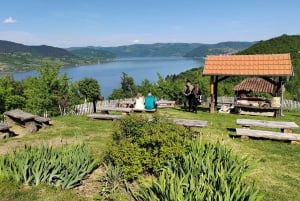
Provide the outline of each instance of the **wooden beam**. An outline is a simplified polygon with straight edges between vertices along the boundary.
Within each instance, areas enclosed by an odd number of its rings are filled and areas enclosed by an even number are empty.
[[[210,81],[210,105],[209,103],[210,107],[210,111],[211,113],[215,112],[215,109],[214,98],[215,100],[214,95],[215,97],[214,90],[214,76],[211,76]]]
[[[214,102],[214,108],[216,112],[217,110],[218,96],[218,77],[217,75],[215,79],[214,90],[214,99],[215,97]]]
[[[277,132],[268,131],[256,130],[246,129],[240,128],[236,128],[236,135],[241,136],[247,136],[259,138],[273,139],[277,140],[292,141],[300,141],[300,134],[288,134]]]

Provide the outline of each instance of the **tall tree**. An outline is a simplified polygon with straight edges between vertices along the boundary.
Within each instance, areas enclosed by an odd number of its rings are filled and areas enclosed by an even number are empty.
[[[127,74],[123,72],[122,71],[121,82],[121,88],[125,96],[124,98],[132,97],[134,96],[136,92],[135,90],[135,86],[134,79]]]
[[[96,103],[101,94],[101,91],[100,86],[97,80],[92,78],[84,78],[78,82],[79,92],[83,95],[85,96],[86,100],[91,101],[93,101],[93,109],[95,113],[96,111]]]
[[[121,82],[121,88],[114,89],[112,93],[112,94],[107,98],[111,100],[114,99],[119,99],[130,98],[134,96],[135,96],[136,92],[136,86],[134,82],[134,79],[127,74],[123,72],[122,71]]]

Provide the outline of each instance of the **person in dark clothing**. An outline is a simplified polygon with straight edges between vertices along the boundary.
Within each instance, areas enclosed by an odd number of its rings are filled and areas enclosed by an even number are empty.
[[[197,113],[198,104],[199,106],[201,103],[201,92],[200,88],[198,84],[195,84],[192,91],[192,95],[191,102],[192,106],[191,108],[193,112]]]
[[[193,89],[193,85],[191,83],[189,79],[188,81],[187,79],[186,84],[183,90],[183,96],[184,96],[183,98],[184,110],[187,111],[187,104],[188,106],[188,111],[191,111],[192,107],[192,99],[193,95],[192,93]]]

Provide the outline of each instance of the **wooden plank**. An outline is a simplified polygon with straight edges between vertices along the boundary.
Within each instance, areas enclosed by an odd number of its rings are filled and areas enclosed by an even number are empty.
[[[247,136],[259,138],[273,139],[277,140],[294,141],[300,141],[300,134],[286,134],[278,132],[266,131],[258,130],[246,129],[240,128],[236,128],[236,135],[241,136]]]
[[[5,115],[12,118],[19,119],[22,121],[26,121],[31,120],[35,118],[35,115],[34,115],[30,113],[25,112],[19,109],[14,109],[16,110],[11,110],[4,113],[4,115]]]
[[[115,111],[125,113],[130,113],[132,110],[132,108],[115,107],[100,107],[96,109],[98,110],[96,111],[106,112],[111,111]]]
[[[156,109],[151,109],[153,110],[147,109],[137,109],[133,108],[133,112],[156,112]]]
[[[160,100],[156,102],[157,106],[157,108],[171,108],[175,107],[175,101]]]
[[[300,127],[294,122],[290,122],[274,121],[257,120],[249,119],[237,119],[236,122],[239,125],[251,127],[250,126],[262,127],[275,128],[286,129],[284,128],[295,129]]]
[[[247,115],[260,116],[264,116],[273,117],[275,116],[275,112],[259,112],[247,111],[241,110],[240,109],[239,114]]]
[[[94,119],[109,120],[118,120],[124,117],[125,116],[120,115],[116,115],[102,114],[91,114],[87,115],[89,117],[87,118]]]
[[[182,125],[188,127],[207,127],[208,123],[207,121],[199,120],[182,119],[173,119],[173,121],[175,124]]]
[[[34,120],[40,123],[47,123],[45,124],[49,123],[50,119],[43,117],[39,116],[35,116]]]
[[[5,132],[9,130],[9,126],[2,123],[0,123],[0,132]]]

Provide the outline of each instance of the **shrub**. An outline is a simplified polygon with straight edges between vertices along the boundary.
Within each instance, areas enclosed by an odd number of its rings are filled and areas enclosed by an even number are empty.
[[[114,165],[120,166],[125,178],[130,180],[138,178],[140,173],[157,173],[169,160],[179,158],[185,152],[187,141],[189,141],[190,132],[184,128],[162,119],[156,117],[151,121],[147,118],[143,118],[135,116],[132,116],[125,118],[120,121],[114,134],[114,142],[106,154],[106,159],[110,161]]]
[[[168,167],[164,168],[158,178],[153,180],[149,186],[143,185],[135,199],[143,201],[167,200],[171,201],[180,200],[192,200],[196,201],[205,200],[215,200],[230,201],[241,200],[245,201],[249,200],[262,200],[262,197],[256,189],[256,184],[247,177],[251,171],[251,169],[247,158],[242,159],[233,155],[229,149],[223,147],[219,144],[205,144],[200,139],[191,144],[191,149],[179,160],[173,160]]]
[[[69,189],[78,185],[82,179],[96,167],[96,161],[92,158],[86,145],[83,144],[79,145],[67,146],[55,149],[49,146],[34,147],[26,145],[23,149],[15,150],[11,153],[9,153],[2,157],[0,157],[0,175],[2,179],[11,179],[19,183],[25,183],[31,185],[38,185],[42,183],[58,186],[60,186],[64,189]]]

